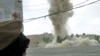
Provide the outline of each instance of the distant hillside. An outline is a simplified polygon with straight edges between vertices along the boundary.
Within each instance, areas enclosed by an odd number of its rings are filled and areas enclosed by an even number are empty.
[[[30,39],[30,43],[29,48],[38,47],[44,47],[46,44],[47,43],[51,41],[52,41],[53,37],[53,35],[48,33],[43,33],[45,34],[33,35],[29,35],[26,37]]]
[[[29,48],[36,48],[37,47],[42,48],[43,47],[48,43],[52,41],[54,37],[53,34],[49,33],[42,33],[44,34],[33,35],[29,35],[26,37],[30,39],[30,43]],[[98,40],[96,41],[100,42],[100,36],[99,35],[91,34],[86,34],[82,33],[84,34],[77,34],[75,35],[73,34],[69,36],[70,39],[74,37],[78,37],[87,38]]]

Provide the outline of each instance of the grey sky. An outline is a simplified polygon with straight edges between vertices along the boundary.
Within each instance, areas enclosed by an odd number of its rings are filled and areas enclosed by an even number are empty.
[[[84,33],[89,33],[93,34],[91,33],[95,34],[99,34],[100,32],[100,25],[99,27],[100,23],[100,10],[99,12],[100,8],[99,5],[100,7],[100,2],[99,1],[98,3],[91,5],[78,9],[77,8],[72,18],[70,19],[73,20],[75,20],[75,24],[73,27],[73,25],[69,28],[71,28],[73,32],[79,33],[86,32]],[[71,22],[70,20],[70,25],[71,23]]]
[[[80,34],[84,32],[84,33],[99,34],[100,32],[100,25],[99,27],[100,23],[100,2],[97,3],[92,5],[90,5],[82,8],[76,9],[74,11],[74,15],[69,19],[68,24],[68,29],[70,33],[78,33]],[[41,0],[43,1],[39,0],[33,0],[35,1],[31,0],[24,0],[23,3],[23,10],[24,14],[22,15],[24,15],[24,19],[34,18],[37,17],[43,16],[48,14],[49,5],[47,1],[48,0]],[[49,33],[53,32],[53,28],[51,22],[48,18],[44,19],[46,18],[42,18],[40,19],[35,20],[25,23],[24,24],[24,30],[25,28],[24,32],[26,35],[35,34],[41,34],[45,32],[51,32]],[[76,2],[73,4],[77,3],[76,4],[80,2]]]

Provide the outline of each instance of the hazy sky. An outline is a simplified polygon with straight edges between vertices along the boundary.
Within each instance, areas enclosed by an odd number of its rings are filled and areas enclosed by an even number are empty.
[[[76,9],[74,10],[74,14],[70,19],[69,17],[68,26],[68,31],[71,33],[76,33],[74,34],[78,33],[80,34],[84,32],[85,33],[95,34],[99,34],[100,32],[100,25],[99,27],[100,23],[100,2],[98,2],[96,3],[82,8]],[[47,15],[48,13],[49,5],[47,1],[48,0],[23,0],[23,10],[24,20],[26,19],[39,17],[42,16]],[[41,34],[45,32],[49,32],[49,33],[53,32],[53,27],[51,22],[48,18],[47,16],[46,18],[42,18],[35,20],[33,20],[29,22],[24,23],[24,34],[26,35],[37,34]],[[74,5],[84,1],[86,0],[80,0],[82,1],[78,0],[72,0],[74,1]],[[91,0],[94,1],[96,0]]]

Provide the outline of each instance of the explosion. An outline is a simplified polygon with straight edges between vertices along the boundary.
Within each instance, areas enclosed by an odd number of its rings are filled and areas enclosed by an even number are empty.
[[[54,27],[55,35],[57,39],[56,41],[60,43],[64,40],[67,39],[68,35],[68,32],[66,26],[67,21],[69,18],[70,17],[73,15],[73,11],[68,11],[73,8],[72,3],[71,4],[69,0],[49,0],[50,5],[49,14],[54,14],[55,15],[51,15],[50,17],[50,21],[51,20]],[[61,12],[64,11],[66,12]],[[56,14],[53,13],[58,13]]]
[[[68,39],[68,29],[66,27],[67,24],[66,24],[70,16],[71,17],[73,15],[73,11],[69,9],[72,9],[73,8],[72,3],[71,4],[69,0],[49,0],[50,5],[49,14],[52,16],[49,16],[50,19],[53,25],[55,33],[55,37],[52,42],[46,45],[45,48],[52,47],[60,47],[75,46],[84,46],[93,45],[97,45],[98,43],[98,41],[94,39],[84,38],[80,37],[80,38],[75,37],[70,39]],[[63,11],[65,12],[62,12]]]

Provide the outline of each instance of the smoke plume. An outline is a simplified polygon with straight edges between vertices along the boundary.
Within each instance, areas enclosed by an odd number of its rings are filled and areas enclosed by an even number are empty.
[[[55,33],[55,37],[57,38],[54,38],[52,42],[47,44],[45,47],[45,48],[49,48],[52,47],[50,48],[55,47],[60,47],[75,46],[86,46],[91,45],[89,46],[94,45],[98,45],[99,44],[97,40],[93,39],[86,38],[80,37],[79,38],[77,37],[72,38],[68,39],[65,37],[68,37],[68,31],[66,27],[67,19],[68,21],[69,17],[71,17],[73,15],[73,11],[69,11],[70,8],[71,10],[73,6],[72,5],[69,0],[49,0],[50,5],[49,14],[57,13],[58,14],[52,15],[50,16],[50,20],[51,20],[54,27]],[[66,11],[67,12],[58,13],[61,12],[62,11]]]
[[[59,42],[63,41],[60,39],[64,39],[67,35],[68,37],[68,32],[66,26],[66,25],[68,18],[72,16],[73,14],[73,12],[71,11],[67,11],[73,7],[69,0],[49,0],[50,5],[49,14],[57,13],[59,14],[52,15],[50,16],[50,20],[51,20],[54,27],[55,35],[57,39],[58,43]],[[61,11],[66,11],[61,13],[60,14]]]

